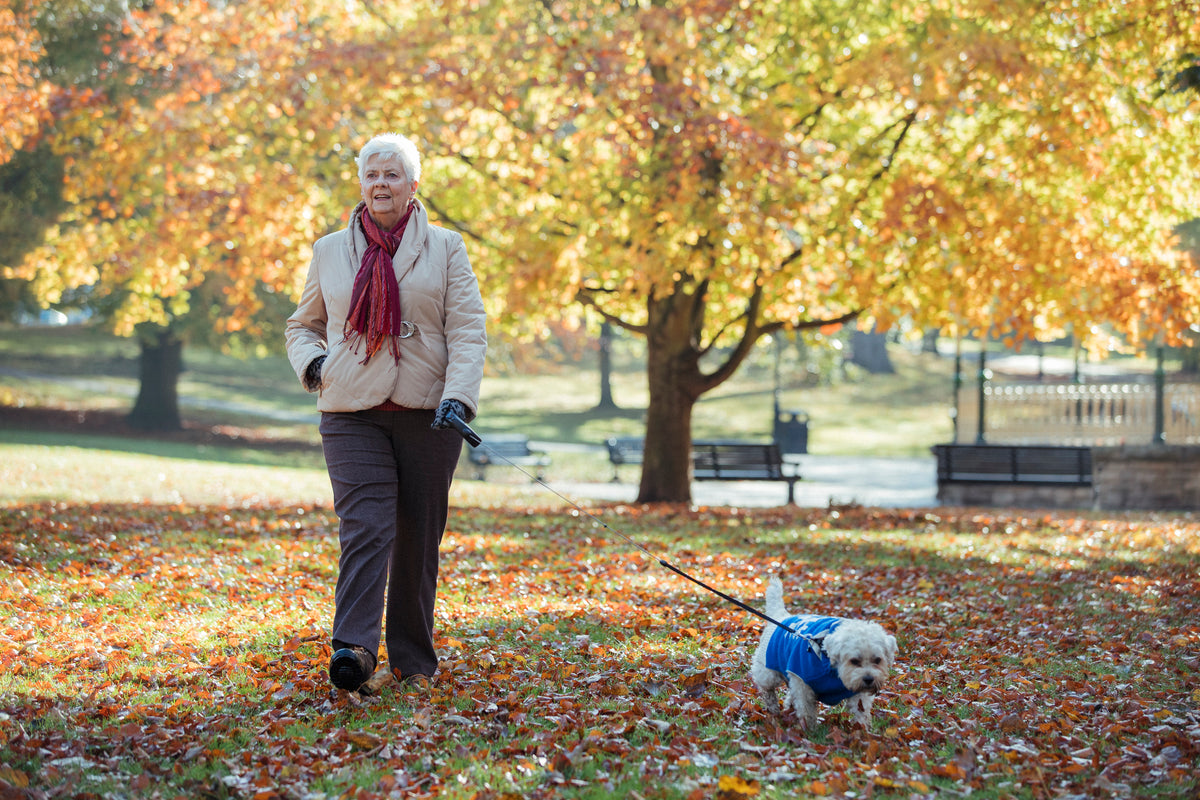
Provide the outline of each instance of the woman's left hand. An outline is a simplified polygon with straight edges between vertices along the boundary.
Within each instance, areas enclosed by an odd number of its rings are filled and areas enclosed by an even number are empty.
[[[435,429],[445,429],[451,426],[447,418],[452,413],[457,416],[465,422],[467,414],[464,404],[458,400],[452,399],[446,399],[441,402],[436,412],[434,420],[431,427]]]

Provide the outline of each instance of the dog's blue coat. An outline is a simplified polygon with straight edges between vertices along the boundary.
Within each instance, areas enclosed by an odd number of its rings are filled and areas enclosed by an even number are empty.
[[[814,642],[810,639],[817,639],[834,631],[842,621],[838,618],[807,615],[795,615],[780,621],[800,634],[795,635],[781,627],[777,627],[768,643],[765,657],[766,667],[778,672],[793,673],[812,688],[820,702],[832,706],[854,695],[842,682],[830,660],[823,650],[814,651]]]

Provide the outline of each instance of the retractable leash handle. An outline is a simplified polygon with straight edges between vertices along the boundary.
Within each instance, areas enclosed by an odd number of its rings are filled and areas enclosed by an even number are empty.
[[[482,442],[481,437],[469,427],[467,423],[453,411],[451,410],[446,413],[445,420],[462,436],[465,441],[473,447],[479,446]]]
[[[740,608],[795,635],[801,635],[796,630],[780,621],[776,620],[741,601],[710,586],[656,555],[627,535],[617,530],[586,510],[569,498],[559,493],[539,478],[532,478],[538,483],[608,530],[615,534],[650,558],[657,561],[664,568],[684,578]],[[445,419],[472,447],[477,447],[484,443],[482,439],[461,417],[451,410],[446,413]],[[523,472],[520,466],[501,454],[499,457]]]

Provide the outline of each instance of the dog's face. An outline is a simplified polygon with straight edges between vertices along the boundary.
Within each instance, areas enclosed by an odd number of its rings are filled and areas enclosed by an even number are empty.
[[[887,678],[897,651],[896,639],[887,633],[877,623],[854,620],[846,620],[832,633],[825,638],[822,645],[844,686],[851,691],[874,693],[880,691]]]

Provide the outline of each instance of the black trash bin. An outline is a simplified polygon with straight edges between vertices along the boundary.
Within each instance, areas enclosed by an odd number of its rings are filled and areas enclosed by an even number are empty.
[[[809,416],[806,412],[794,410],[778,412],[774,424],[774,439],[779,448],[782,455],[798,455],[807,453]]]

